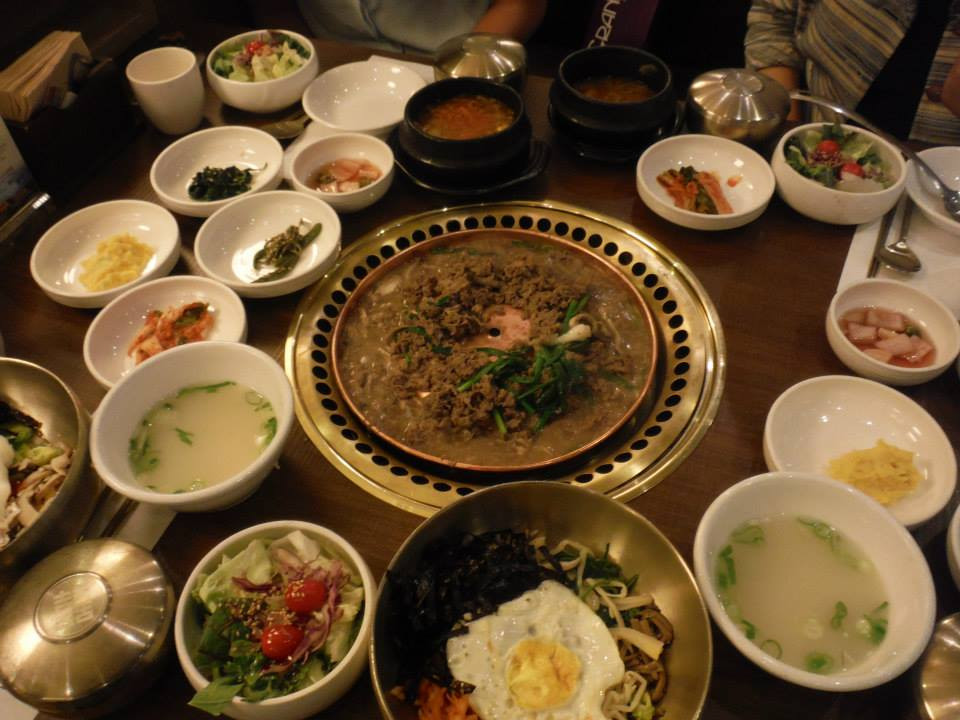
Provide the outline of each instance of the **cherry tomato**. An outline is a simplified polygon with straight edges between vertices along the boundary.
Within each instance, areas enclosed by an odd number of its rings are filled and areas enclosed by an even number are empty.
[[[849,162],[842,165],[841,170],[841,174],[846,173],[858,176],[859,177],[864,177],[865,174],[863,169],[858,163],[854,162]]]
[[[257,53],[265,44],[263,41],[255,40],[248,43],[245,49],[247,54],[252,55]]]
[[[285,624],[283,625],[271,625],[264,629],[261,640],[261,648],[264,655],[270,659],[279,661],[284,660],[291,656],[304,637],[304,631],[295,625]]]
[[[827,139],[819,142],[815,148],[816,152],[825,155],[832,155],[838,153],[840,150],[840,146],[838,142],[834,140]]]
[[[327,588],[322,582],[312,579],[291,582],[287,587],[285,593],[285,603],[288,609],[299,614],[306,614],[321,609],[326,601],[327,595]]]

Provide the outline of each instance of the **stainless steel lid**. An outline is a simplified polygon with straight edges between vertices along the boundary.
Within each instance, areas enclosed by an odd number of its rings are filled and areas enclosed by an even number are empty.
[[[784,122],[790,110],[790,98],[786,89],[775,80],[752,70],[740,68],[729,68],[709,71],[695,78],[688,91],[688,108],[691,121],[696,130],[744,141],[760,141],[765,139]]]
[[[14,586],[0,606],[0,683],[23,701],[40,708],[60,707],[68,709],[102,690],[109,690],[156,657],[155,646],[164,643],[173,615],[175,600],[172,585],[155,558],[148,551],[127,542],[100,538],[65,547],[38,563]]]
[[[923,657],[917,667],[915,688],[918,710],[921,717],[931,720],[960,720],[960,705],[957,700],[960,696],[960,613],[955,613],[940,620],[935,627],[931,640]]]
[[[526,51],[521,43],[500,35],[485,33],[472,33],[452,38],[441,45],[436,52],[434,73],[437,80],[452,77],[476,77],[514,84],[522,82],[526,72]]]

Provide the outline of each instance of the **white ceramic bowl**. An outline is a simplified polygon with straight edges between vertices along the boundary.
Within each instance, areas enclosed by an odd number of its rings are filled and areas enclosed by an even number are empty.
[[[221,209],[204,222],[196,236],[194,247],[197,262],[204,273],[230,287],[244,297],[273,297],[297,291],[319,279],[335,262],[340,248],[341,226],[336,212],[320,198],[297,192],[280,190],[244,197]],[[289,274],[279,279],[257,283],[253,281],[260,272],[254,270],[253,258],[267,240],[301,221],[311,225],[319,221],[323,226],[321,234],[303,250],[297,263]]]
[[[639,158],[636,171],[636,182],[640,197],[653,212],[669,221],[687,228],[702,230],[723,230],[745,225],[760,216],[766,208],[773,194],[775,182],[770,166],[760,155],[743,144],[728,139],[707,135],[692,134],[676,136],[662,140],[649,147]],[[707,215],[676,207],[671,197],[657,181],[657,176],[669,169],[679,169],[685,166],[692,166],[698,170],[713,172],[717,176],[725,196],[733,209],[733,214]],[[728,183],[728,179],[736,183],[732,188]]]
[[[309,52],[309,56],[304,64],[291,74],[275,79],[253,82],[233,80],[218,75],[213,68],[213,62],[220,50],[239,44],[245,44],[267,34],[268,30],[257,30],[236,35],[220,43],[206,57],[206,73],[209,84],[219,98],[227,105],[254,113],[266,113],[276,111],[296,103],[301,97],[304,90],[316,76],[318,71],[318,62],[314,46],[309,39],[298,33],[287,30],[273,31],[282,33],[294,39]]]
[[[853,450],[871,448],[880,440],[914,453],[914,462],[923,477],[914,493],[888,506],[890,513],[907,527],[916,527],[939,513],[952,496],[956,484],[957,466],[951,443],[935,420],[919,405],[898,391],[872,381],[848,376],[822,376],[803,381],[786,390],[771,406],[764,426],[763,449],[768,469],[812,473],[826,476],[829,461]]]
[[[103,387],[109,389],[135,367],[135,362],[127,353],[130,343],[143,327],[149,312],[156,310],[162,311],[200,300],[209,304],[214,321],[207,338],[211,341],[242,342],[246,339],[247,323],[245,310],[238,295],[223,284],[205,277],[179,275],[160,279],[139,285],[116,298],[100,312],[90,325],[84,338],[83,355],[88,370]]]
[[[179,661],[192,687],[199,691],[210,683],[196,667],[191,655],[199,643],[202,629],[198,619],[198,606],[192,594],[201,573],[209,573],[217,567],[224,555],[234,556],[255,539],[274,540],[298,530],[337,552],[361,579],[364,592],[364,609],[359,632],[346,656],[329,674],[310,686],[291,694],[254,703],[236,699],[224,710],[224,715],[242,720],[298,720],[312,716],[332,704],[353,686],[365,667],[376,599],[376,584],[367,564],[355,549],[341,536],[326,528],[307,522],[289,520],[263,523],[231,535],[204,556],[187,579],[177,607],[174,626],[174,638]]]
[[[907,386],[923,383],[935,378],[951,366],[960,352],[960,325],[950,310],[940,301],[914,286],[894,280],[880,279],[868,279],[851,283],[836,293],[830,304],[825,319],[827,338],[831,348],[844,365],[859,375],[893,385]],[[868,306],[900,311],[921,328],[923,335],[934,344],[936,354],[932,365],[916,368],[905,368],[884,363],[864,353],[844,336],[839,320],[847,311]]]
[[[955,584],[960,590],[960,506],[958,506],[953,515],[947,531],[946,540],[948,562],[949,568]]]
[[[290,180],[296,191],[321,198],[339,212],[353,212],[370,206],[384,195],[392,183],[394,172],[394,154],[386,143],[374,136],[358,133],[343,133],[320,139],[299,148],[291,161]],[[353,191],[337,193],[319,191],[306,184],[311,174],[325,164],[342,158],[366,159],[381,171],[381,177],[365,187]]]
[[[207,217],[237,198],[277,187],[282,179],[283,150],[278,140],[263,131],[243,126],[222,126],[197,131],[173,143],[157,156],[150,170],[150,183],[163,204],[175,212],[194,217]],[[230,166],[255,170],[250,189],[239,195],[221,200],[203,201],[190,199],[188,188],[195,174],[208,166],[222,168]]]
[[[931,573],[922,552],[908,532],[875,501],[850,487],[826,478],[800,473],[768,473],[747,479],[729,488],[714,500],[701,519],[695,538],[693,554],[696,578],[713,619],[734,646],[750,660],[771,674],[798,685],[828,691],[855,691],[880,685],[900,675],[917,660],[930,638],[935,618],[936,600]],[[730,619],[718,598],[714,582],[717,552],[729,542],[730,533],[746,521],[780,514],[814,517],[836,528],[860,548],[873,563],[884,587],[890,605],[887,632],[882,644],[861,663],[845,671],[832,674],[818,674],[797,668],[775,658],[747,639],[741,627]]]
[[[890,187],[871,193],[855,193],[828,188],[813,180],[802,175],[787,164],[784,152],[785,144],[790,138],[809,130],[822,128],[825,123],[810,123],[794,128],[783,135],[774,151],[771,162],[776,180],[778,195],[797,212],[816,220],[834,224],[859,224],[869,222],[883,215],[895,205],[904,189],[906,181],[906,164],[900,152],[886,141],[864,129],[849,125],[841,125],[845,131],[854,131],[871,139],[876,151],[887,164],[895,181]]]
[[[416,72],[398,63],[363,61],[338,66],[323,73],[305,89],[302,100],[304,110],[311,119],[339,131],[366,133],[384,137],[402,120],[406,101],[427,83]]]
[[[242,501],[254,492],[276,464],[293,423],[293,400],[290,385],[281,366],[267,354],[248,345],[228,342],[202,342],[184,345],[165,351],[135,368],[105,395],[93,417],[90,435],[91,456],[96,469],[108,486],[118,493],[141,503],[164,506],[176,511],[196,512],[223,509]],[[128,457],[129,441],[136,427],[151,408],[164,398],[185,387],[225,381],[231,380],[254,389],[271,402],[277,421],[276,436],[251,465],[241,472],[211,487],[184,493],[163,493],[148,489],[135,479]]]
[[[31,274],[44,293],[57,302],[71,307],[99,309],[134,285],[168,274],[179,259],[180,237],[177,221],[167,210],[153,203],[140,200],[115,200],[86,207],[62,219],[45,232],[35,246],[30,259]],[[109,290],[91,292],[78,280],[82,270],[81,262],[93,255],[99,243],[113,236],[127,233],[154,249],[154,254],[137,279]]]
[[[960,235],[960,222],[948,215],[939,196],[932,195],[926,189],[918,175],[918,169],[911,160],[908,164],[906,189],[911,199],[928,219],[937,227],[951,234]],[[934,170],[950,189],[960,190],[960,146],[943,146],[920,151],[918,155]]]

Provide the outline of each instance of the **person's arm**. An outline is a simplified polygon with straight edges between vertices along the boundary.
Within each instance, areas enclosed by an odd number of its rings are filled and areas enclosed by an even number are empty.
[[[747,65],[776,80],[788,90],[797,89],[800,85],[804,60],[795,44],[797,0],[753,0],[747,19],[747,30],[745,40],[745,54]],[[793,101],[788,119],[793,121],[801,119],[799,104]]]
[[[492,0],[487,12],[480,18],[474,28],[474,32],[485,32],[503,34],[520,41],[525,41],[533,34],[543,19],[547,5],[547,0]]]
[[[960,117],[960,56],[952,66],[945,80],[941,96],[941,100],[945,107],[952,112],[955,116]]]

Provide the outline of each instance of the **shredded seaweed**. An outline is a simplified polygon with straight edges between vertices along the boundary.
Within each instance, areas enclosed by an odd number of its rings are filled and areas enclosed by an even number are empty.
[[[445,647],[448,638],[463,631],[462,620],[465,616],[475,619],[495,612],[499,606],[550,579],[571,586],[556,559],[549,563],[554,569],[541,565],[527,533],[502,530],[475,535],[465,534],[459,537],[437,541],[425,548],[418,565],[409,572],[388,571],[388,584],[394,599],[394,615],[390,624],[399,657],[404,658],[401,673],[408,697],[415,697],[417,684],[423,676],[446,688],[454,681],[446,661]]]

